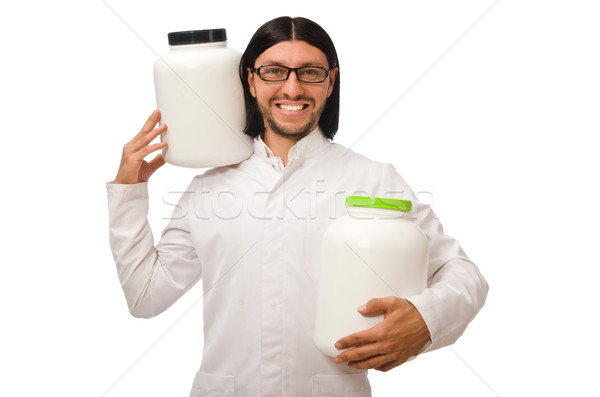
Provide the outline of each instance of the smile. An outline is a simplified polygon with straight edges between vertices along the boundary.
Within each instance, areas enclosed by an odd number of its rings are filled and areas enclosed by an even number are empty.
[[[278,107],[284,111],[293,112],[297,112],[302,110],[308,106],[309,105],[292,105],[278,104],[277,107]]]

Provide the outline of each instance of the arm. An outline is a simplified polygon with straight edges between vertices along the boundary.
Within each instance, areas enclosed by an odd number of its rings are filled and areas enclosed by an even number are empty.
[[[201,276],[201,269],[197,259],[184,213],[189,195],[185,195],[176,209],[172,220],[164,231],[159,244],[155,249],[152,232],[147,220],[148,206],[147,179],[165,162],[160,154],[149,162],[144,161],[145,156],[164,147],[163,143],[150,145],[151,141],[166,129],[166,125],[152,130],[160,118],[160,113],[156,111],[150,117],[138,135],[123,148],[123,155],[115,183],[107,184],[109,214],[110,246],[117,266],[119,278],[125,294],[130,312],[137,317],[151,317],[165,310],[195,284]]]
[[[372,300],[359,310],[362,314],[384,313],[384,321],[370,329],[346,336],[338,341],[340,349],[350,349],[338,355],[336,362],[348,362],[351,366],[361,369],[373,368],[386,371],[401,364],[414,355],[452,344],[458,339],[483,305],[488,291],[488,285],[477,268],[468,258],[456,240],[444,234],[442,226],[430,207],[419,203],[408,186],[395,171],[390,165],[384,179],[401,188],[402,195],[396,198],[409,198],[414,204],[413,211],[414,221],[425,233],[429,241],[430,255],[427,287],[422,293],[405,299],[393,297]]]

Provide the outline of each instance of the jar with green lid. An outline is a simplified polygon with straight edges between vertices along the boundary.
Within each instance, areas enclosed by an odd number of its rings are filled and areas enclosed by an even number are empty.
[[[383,315],[371,316],[363,316],[357,311],[358,307],[367,303],[370,299],[394,296],[406,298],[420,293],[426,286],[428,263],[428,244],[425,234],[411,220],[409,215],[412,208],[412,201],[373,197],[347,196],[346,201],[347,214],[335,220],[325,232],[322,245],[322,266],[318,292],[314,336],[314,341],[319,350],[328,356],[335,357],[341,352],[334,347],[335,342],[343,337],[372,327],[383,320]]]

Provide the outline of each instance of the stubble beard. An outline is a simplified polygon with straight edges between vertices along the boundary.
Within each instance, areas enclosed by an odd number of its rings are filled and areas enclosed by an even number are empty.
[[[261,103],[258,103],[259,109],[265,120],[266,127],[276,134],[283,137],[300,138],[312,131],[316,126],[324,110],[325,103],[318,108],[315,107],[315,101],[311,98],[303,98],[311,103],[312,109],[309,119],[305,124],[295,127],[290,128],[283,126],[276,121],[271,110],[273,103],[278,101],[274,98],[269,101],[269,107],[265,108]]]

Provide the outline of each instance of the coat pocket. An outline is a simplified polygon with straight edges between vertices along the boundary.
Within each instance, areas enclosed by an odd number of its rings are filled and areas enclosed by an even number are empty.
[[[371,397],[371,388],[367,376],[367,371],[352,374],[330,375],[314,375],[312,378],[312,397],[318,397],[332,396],[335,397]]]
[[[235,387],[234,376],[228,375],[216,375],[199,372],[197,372],[194,380],[190,397],[235,397]]]

